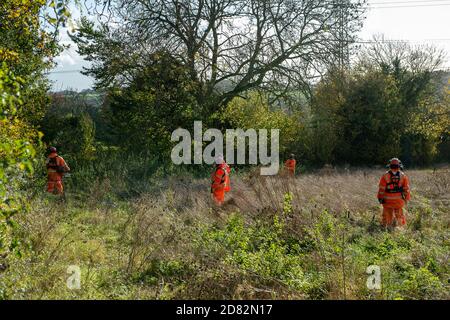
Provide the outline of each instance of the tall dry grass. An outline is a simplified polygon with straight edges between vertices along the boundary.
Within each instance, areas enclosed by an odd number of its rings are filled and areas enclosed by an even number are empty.
[[[217,208],[211,198],[208,179],[195,179],[187,176],[158,180],[152,190],[137,197],[123,201],[114,196],[115,182],[108,179],[101,180],[81,202],[75,194],[68,194],[68,202],[62,203],[39,199],[34,202],[30,213],[19,220],[21,236],[31,249],[24,259],[13,261],[3,286],[9,288],[10,298],[30,298],[173,299],[246,299],[363,298],[372,297],[365,290],[364,258],[344,256],[355,239],[365,236],[367,241],[385,241],[384,230],[377,229],[381,209],[376,198],[378,182],[384,170],[362,169],[328,169],[289,178],[284,176],[262,177],[257,172],[231,176],[232,191],[227,195],[225,205]],[[317,248],[304,254],[303,268],[321,277],[318,285],[309,291],[296,290],[278,278],[265,276],[226,262],[227,249],[220,246],[209,252],[199,239],[204,230],[220,230],[226,226],[232,214],[239,213],[249,227],[259,227],[258,221],[271,225],[275,216],[284,213],[284,195],[292,193],[292,211],[284,216],[285,236],[300,243],[306,243],[325,212],[346,225],[347,234],[332,235],[331,245],[344,248],[342,253],[329,258],[328,248]],[[436,252],[435,264],[446,266],[449,255],[446,246],[450,221],[450,172],[448,168],[436,170],[417,170],[405,171],[410,178],[412,199],[408,206],[408,224],[407,237],[420,239],[428,237],[435,247],[429,249]],[[84,288],[77,292],[65,288],[66,265],[77,264],[82,266]],[[408,264],[424,266],[428,260],[425,244],[405,258]],[[373,296],[381,298],[391,297],[386,292]],[[447,269],[441,267],[439,275],[446,274]],[[353,255],[360,254],[357,247],[352,249]]]
[[[142,272],[151,260],[166,259],[183,259],[193,264],[198,263],[199,256],[191,248],[192,235],[198,232],[198,225],[206,225],[223,226],[232,213],[239,212],[249,225],[258,220],[272,221],[274,216],[283,212],[284,195],[290,192],[293,196],[293,209],[287,218],[286,229],[294,236],[303,238],[305,228],[313,225],[325,210],[337,217],[345,217],[351,228],[358,228],[356,232],[372,232],[374,226],[378,226],[381,208],[376,198],[378,183],[383,171],[363,169],[347,170],[329,169],[325,172],[301,174],[294,178],[290,178],[283,176],[265,177],[254,174],[231,177],[232,191],[228,194],[224,206],[216,207],[212,202],[207,179],[172,178],[162,183],[160,191],[155,194],[146,194],[133,203],[134,219],[134,239],[128,267]],[[216,270],[225,268],[229,277],[209,279],[188,279],[192,286],[187,296],[182,295],[176,297],[201,298],[221,297],[230,298],[253,298],[257,297],[300,298],[305,297],[300,293],[294,293],[273,279],[271,288],[254,288],[255,281],[229,270],[229,266],[218,265],[214,257],[201,256],[201,265]],[[408,206],[407,215],[410,224],[414,223],[423,212],[419,209],[427,208],[437,213],[439,226],[448,226],[450,219],[449,201],[450,175],[448,168],[438,171],[412,170],[405,173],[410,177],[412,198]],[[342,287],[329,289],[340,292],[328,297],[342,298]],[[208,285],[199,289],[194,283],[202,283],[206,281]],[[317,263],[323,263],[318,256]],[[275,294],[273,287],[277,287]]]
[[[257,170],[250,175],[231,177],[232,191],[226,195],[226,203],[223,208],[213,210],[221,216],[237,210],[247,215],[255,217],[268,213],[272,214],[283,210],[283,198],[286,193],[293,193],[293,203],[294,215],[305,218],[319,214],[325,209],[335,214],[346,214],[355,219],[372,219],[374,214],[378,215],[380,207],[376,198],[379,180],[384,170],[365,169],[345,170],[333,169],[326,172],[317,171],[316,173],[300,174],[293,178],[282,176],[260,176]],[[205,179],[170,178],[161,185],[161,192],[157,194],[145,194],[138,202],[140,206],[146,203],[156,203],[160,206],[199,220],[213,220],[218,217],[213,215],[209,212],[213,206],[209,192],[209,180]],[[424,200],[433,208],[449,207],[450,195],[450,169],[434,170],[413,170],[404,172],[410,177],[412,199],[409,203],[409,208],[414,208],[423,205]]]

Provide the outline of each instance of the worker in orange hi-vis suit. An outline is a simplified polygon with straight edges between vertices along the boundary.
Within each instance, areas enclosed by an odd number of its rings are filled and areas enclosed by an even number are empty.
[[[397,158],[392,158],[388,164],[389,170],[380,179],[377,197],[379,201],[383,206],[382,222],[381,222],[384,227],[394,227],[398,225],[402,226],[406,224],[406,218],[403,211],[404,207],[410,199],[410,194],[409,179],[401,170],[403,167],[401,161]]]
[[[63,195],[64,191],[62,180],[64,173],[69,172],[70,169],[63,158],[58,155],[55,147],[51,147],[49,156],[47,157],[46,164],[48,177],[47,186],[47,192],[52,193],[57,193]]]
[[[288,160],[286,160],[285,165],[285,167],[290,176],[294,176],[295,174],[296,163],[295,156],[294,154],[290,154],[290,156]]]
[[[230,180],[229,175],[231,170],[227,163],[224,161],[223,156],[219,156],[215,159],[216,165],[214,171],[211,178],[211,192],[214,200],[217,205],[223,205],[225,197],[225,192],[229,192],[231,189],[230,184]]]

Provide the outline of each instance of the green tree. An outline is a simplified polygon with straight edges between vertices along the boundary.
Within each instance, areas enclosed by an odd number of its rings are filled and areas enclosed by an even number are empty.
[[[443,89],[440,73],[435,71],[441,56],[432,50],[416,49],[407,47],[385,49],[378,48],[374,53],[364,55],[359,63],[349,71],[331,70],[315,88],[312,103],[311,128],[309,132],[308,146],[314,161],[321,163],[333,162],[360,165],[382,163],[394,156],[400,156],[407,165],[421,165],[431,163],[436,157],[439,143],[448,131],[449,124],[448,93]],[[386,57],[380,56],[380,52],[387,52]]]
[[[253,91],[248,93],[246,97],[238,97],[233,99],[223,111],[216,113],[216,116],[221,118],[221,122],[230,124],[231,127],[245,129],[280,129],[280,151],[284,156],[297,150],[297,143],[304,128],[301,121],[302,115],[299,111],[290,113],[278,107],[271,107],[269,103],[269,95],[261,92]]]
[[[443,79],[446,72],[439,71],[445,58],[445,53],[440,49],[434,46],[422,45],[415,46],[404,43],[385,42],[380,39],[375,38],[375,44],[362,54],[360,64],[361,70],[375,68],[384,74],[393,78],[398,89],[398,95],[399,103],[396,111],[399,116],[399,126],[398,130],[401,134],[400,141],[401,148],[399,154],[406,164],[423,165],[429,164],[437,157],[438,146],[449,129],[450,114],[449,93],[448,89]]]
[[[110,122],[115,141],[127,151],[144,150],[156,155],[166,154],[171,148],[171,132],[180,127],[191,128],[195,119],[201,119],[195,99],[191,94],[193,85],[184,66],[166,52],[158,52],[150,56],[148,65],[141,71],[134,74],[130,84],[126,88],[112,89],[108,98],[109,102],[106,106],[104,111]]]
[[[11,228],[14,224],[13,216],[17,213],[22,210],[24,205],[20,189],[24,177],[33,172],[33,161],[35,154],[35,148],[32,146],[38,141],[38,133],[28,125],[17,118],[17,108],[22,105],[20,90],[23,79],[15,77],[5,64],[1,64],[0,73],[0,110],[0,215],[0,257],[14,248],[16,245],[11,236]]]
[[[54,65],[53,58],[62,50],[56,38],[60,25],[65,23],[69,15],[66,0],[24,0],[20,1],[4,0],[0,5],[0,62],[5,62],[13,74],[23,79],[21,91],[23,104],[17,109],[17,116],[36,126],[44,115],[48,102],[47,92],[49,88],[49,84],[45,72]]]
[[[311,110],[309,118],[307,122],[309,126],[305,133],[305,138],[304,149],[309,161],[321,165],[327,164],[335,162],[335,152],[340,132],[336,119],[338,110],[343,104],[346,98],[348,86],[344,85],[349,80],[349,74],[338,72],[334,70],[330,70],[321,80],[316,87],[313,93],[311,101]]]
[[[55,37],[57,33],[59,25],[67,19],[68,15],[66,7],[67,1],[61,0],[23,0],[19,1],[11,0],[3,0],[0,5],[0,154],[0,257],[4,258],[12,250],[17,247],[17,241],[13,239],[11,231],[14,224],[13,216],[19,212],[23,211],[26,203],[22,193],[23,185],[27,183],[27,179],[33,171],[33,162],[40,143],[41,134],[35,129],[35,125],[42,119],[47,103],[46,93],[49,85],[43,73],[52,65],[52,59],[59,50]],[[46,11],[50,8],[54,8],[53,15]],[[54,26],[52,30],[46,27]]]
[[[88,161],[93,159],[95,151],[96,125],[92,117],[97,115],[99,106],[93,106],[89,105],[84,95],[75,92],[67,93],[56,93],[51,95],[51,105],[47,111],[41,125],[41,129],[44,134],[43,141],[48,145],[52,145],[63,152],[69,162],[74,160],[81,161]]]

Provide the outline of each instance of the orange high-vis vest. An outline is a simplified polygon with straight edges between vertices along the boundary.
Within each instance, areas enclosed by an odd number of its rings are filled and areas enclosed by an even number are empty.
[[[226,192],[228,192],[231,190],[229,174],[231,170],[229,166],[225,163],[220,164],[216,166],[216,167],[212,175],[211,182],[211,189],[214,190],[222,190]]]
[[[379,188],[377,196],[378,199],[384,199],[383,206],[387,208],[404,208],[405,202],[410,200],[410,194],[409,179],[403,172],[399,171],[395,173],[388,171],[381,178],[379,184]]]
[[[288,159],[287,161],[286,159],[285,166],[287,169],[291,174],[295,174],[296,162],[296,160],[294,159]]]
[[[216,166],[211,178],[211,192],[213,196],[215,202],[219,205],[223,204],[225,199],[225,192],[229,192],[231,190],[230,183],[229,172],[230,174],[230,167],[225,163]]]

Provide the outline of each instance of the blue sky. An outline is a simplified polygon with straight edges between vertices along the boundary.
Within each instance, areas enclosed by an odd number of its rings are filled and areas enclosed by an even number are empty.
[[[367,13],[367,18],[360,34],[360,38],[365,40],[370,39],[375,35],[383,34],[386,39],[397,40],[407,40],[414,44],[433,44],[443,49],[447,52],[447,60],[445,64],[445,68],[450,68],[450,0],[370,0],[372,7]],[[69,89],[80,90],[91,88],[93,83],[92,79],[83,75],[79,71],[84,66],[89,65],[76,53],[76,47],[64,31],[61,37],[61,42],[65,44],[71,44],[70,48],[64,51],[61,55],[56,58],[58,64],[48,76],[53,83],[53,91]],[[76,20],[79,16],[77,10],[73,10],[73,15]]]

